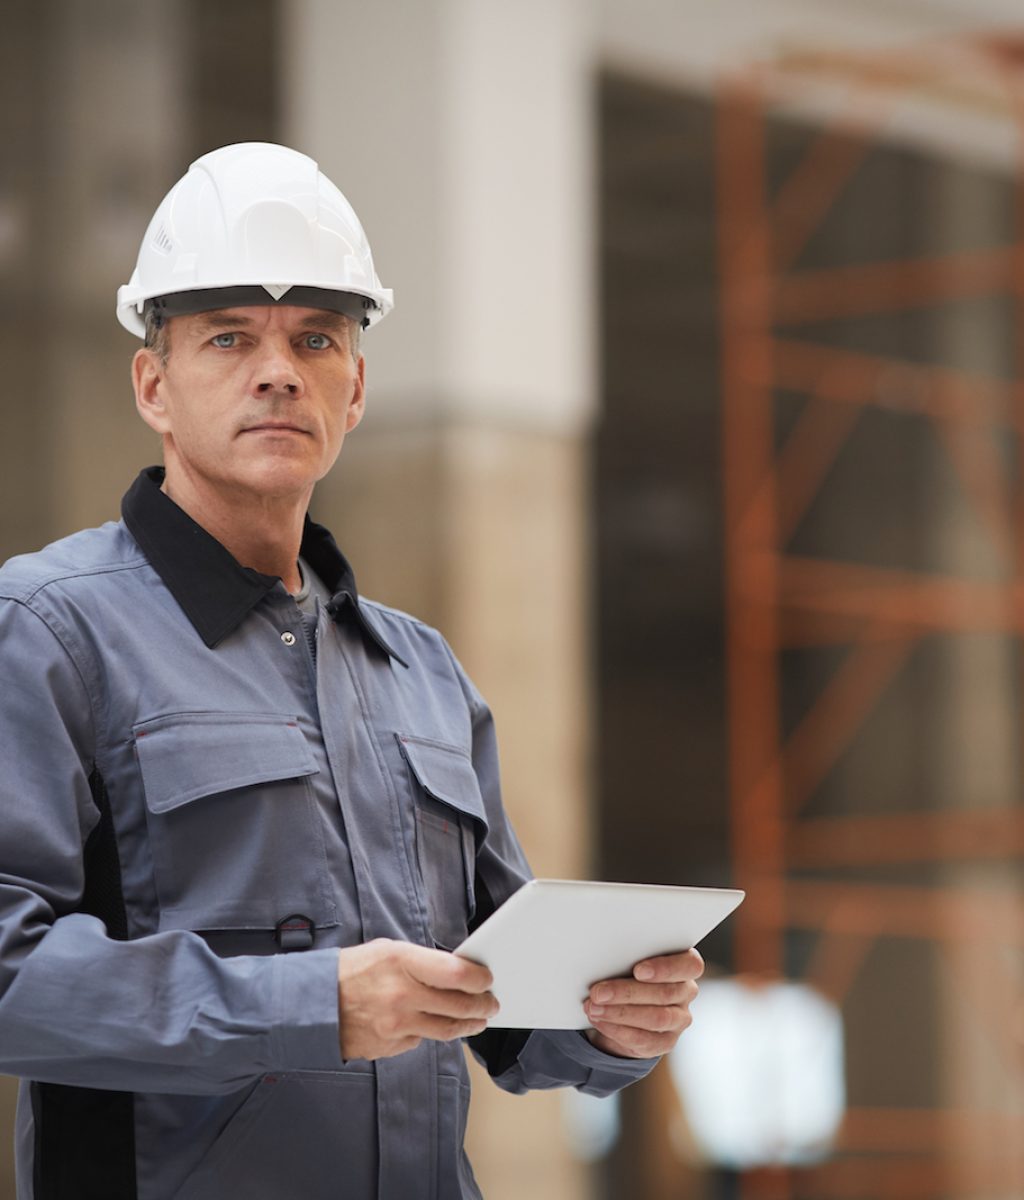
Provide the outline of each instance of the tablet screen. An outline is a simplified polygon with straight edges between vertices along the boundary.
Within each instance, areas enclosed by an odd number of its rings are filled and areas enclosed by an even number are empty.
[[[530,1028],[586,1028],[588,1024],[582,1005],[591,985],[603,979],[628,976],[638,960],[692,948],[739,905],[745,893],[731,889],[557,880],[530,880],[458,947],[454,953],[486,965],[494,976],[493,991],[502,1009],[488,1024],[497,1027]]]

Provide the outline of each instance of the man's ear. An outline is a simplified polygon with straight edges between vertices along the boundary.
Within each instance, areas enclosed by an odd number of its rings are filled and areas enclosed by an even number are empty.
[[[349,404],[346,416],[346,432],[350,432],[361,420],[365,411],[365,358],[360,354],[357,364],[357,376],[352,399]]]
[[[132,362],[132,379],[137,410],[144,421],[157,432],[162,434],[169,431],[166,409],[163,401],[162,388],[166,371],[166,365],[163,359],[151,349],[145,348],[137,351]]]

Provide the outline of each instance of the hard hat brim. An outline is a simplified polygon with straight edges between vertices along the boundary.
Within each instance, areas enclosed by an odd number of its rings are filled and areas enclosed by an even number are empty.
[[[119,321],[129,332],[141,337],[145,336],[145,307],[154,305],[166,318],[233,307],[291,305],[337,312],[349,317],[365,328],[373,324],[387,313],[393,305],[393,295],[391,289],[382,289],[375,296],[364,292],[335,290],[314,285],[259,283],[183,290],[155,296],[138,294],[141,290],[128,285],[119,289],[117,312]]]

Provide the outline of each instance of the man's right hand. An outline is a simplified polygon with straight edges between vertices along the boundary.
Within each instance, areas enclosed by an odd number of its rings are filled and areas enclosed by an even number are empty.
[[[498,1003],[488,990],[493,981],[489,969],[444,951],[384,938],[339,951],[339,1025],[342,1058],[371,1060],[394,1056],[415,1048],[423,1038],[447,1041],[480,1033],[498,1009]]]

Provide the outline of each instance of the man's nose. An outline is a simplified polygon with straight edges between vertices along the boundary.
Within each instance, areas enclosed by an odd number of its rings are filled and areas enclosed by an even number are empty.
[[[298,370],[290,345],[283,346],[276,343],[268,343],[257,362],[254,377],[254,390],[256,394],[283,393],[298,397],[304,389],[302,377]]]

